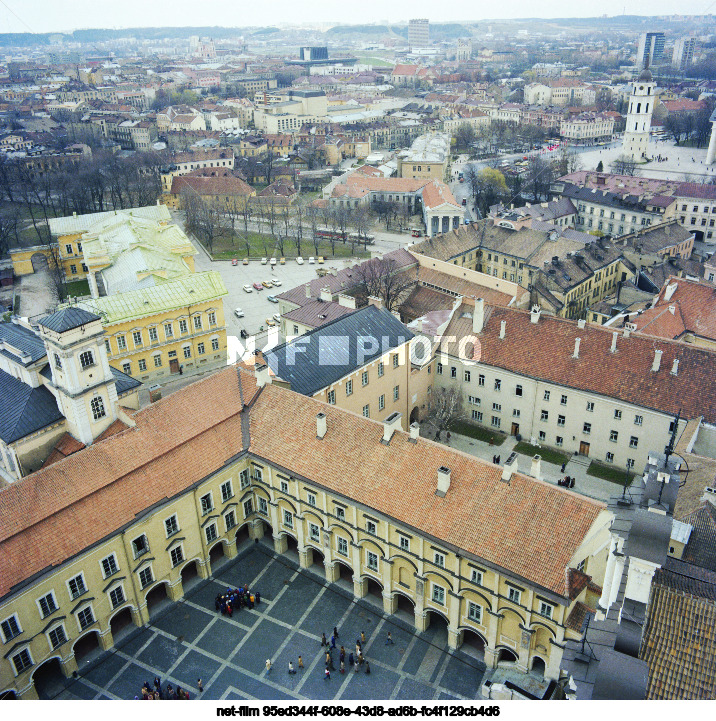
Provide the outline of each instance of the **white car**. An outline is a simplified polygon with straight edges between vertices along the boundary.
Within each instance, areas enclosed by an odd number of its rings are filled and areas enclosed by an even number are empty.
[[[277,263],[277,259],[274,257],[273,256],[270,260],[270,264],[272,267],[276,265]]]
[[[248,293],[252,293],[253,291],[253,290],[252,286],[247,284],[243,286],[243,290]]]
[[[309,256],[308,263],[311,264],[315,264],[315,259],[312,255],[310,258]]]
[[[261,262],[262,265],[266,265],[268,261],[267,257],[262,257]]]
[[[304,264],[304,261],[302,257],[301,256],[297,256],[296,260],[297,264],[301,265]]]
[[[281,317],[280,313],[276,313],[272,316],[275,321],[279,324],[281,323]]]
[[[234,311],[235,316],[238,318],[244,317],[245,315],[244,311],[240,308],[236,308]]]
[[[282,281],[276,278],[273,278],[272,281],[271,281],[274,286],[277,287],[282,285]]]

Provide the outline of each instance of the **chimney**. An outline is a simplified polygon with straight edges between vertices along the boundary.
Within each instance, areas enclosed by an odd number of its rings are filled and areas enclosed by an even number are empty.
[[[320,300],[327,302],[332,302],[332,294],[329,287],[325,287],[320,289]]]
[[[368,299],[368,305],[370,305],[374,306],[378,308],[382,308],[383,306],[383,302],[381,298],[373,296],[369,296]]]
[[[451,471],[448,467],[442,466],[438,468],[437,474],[438,478],[436,495],[440,497],[444,497],[449,489],[451,480]]]
[[[623,336],[626,338],[629,338],[630,336],[630,329],[625,327],[623,332]]]
[[[409,441],[415,443],[417,443],[419,436],[420,424],[414,421],[410,426],[409,430],[410,434]]]
[[[504,339],[505,337],[506,321],[501,321],[500,329],[500,333],[499,337],[500,339]]]
[[[517,469],[517,462],[516,458],[510,463],[504,465],[500,481],[509,482],[513,474]]]
[[[618,332],[614,332],[613,334],[611,346],[610,350],[612,353],[616,352],[617,348],[617,342]]]
[[[671,374],[675,376],[678,375],[678,369],[679,361],[678,359],[674,359],[672,368],[671,373]]]
[[[659,349],[655,350],[655,355],[651,370],[654,372],[658,371],[660,367],[661,358],[663,351]]]
[[[340,306],[349,308],[354,309],[356,308],[356,302],[355,298],[344,294],[339,294],[337,299]]]
[[[269,368],[267,364],[258,364],[258,362],[255,366],[255,375],[257,388],[260,388],[266,385],[271,383],[269,372]]]
[[[531,468],[530,475],[536,479],[541,480],[541,455],[534,455],[531,460]]]
[[[317,439],[323,439],[326,433],[327,427],[327,422],[326,413],[321,412],[316,415],[317,429]]]
[[[579,319],[578,322],[578,328],[582,329],[586,327],[586,320],[584,319]]]
[[[671,298],[678,287],[678,283],[673,283],[667,285],[664,295],[664,301],[668,302]]]
[[[579,350],[581,339],[582,338],[575,338],[575,342],[574,351],[572,357],[572,358],[577,359],[579,358]]]
[[[309,283],[305,284],[305,294],[306,298],[311,298],[311,288]]]
[[[415,329],[418,333],[422,333],[423,329],[423,318],[419,318],[415,320]]]
[[[675,306],[673,305],[669,305],[668,308],[669,312],[673,315],[675,315]]]
[[[473,333],[481,333],[484,326],[484,298],[478,298],[475,302],[475,306],[473,314]]]
[[[398,412],[394,412],[387,417],[383,422],[384,428],[384,434],[381,442],[386,445],[389,444],[396,429],[401,428],[401,422],[402,414]]]
[[[530,313],[530,319],[532,323],[537,324],[541,313],[541,308],[536,304],[532,306]]]

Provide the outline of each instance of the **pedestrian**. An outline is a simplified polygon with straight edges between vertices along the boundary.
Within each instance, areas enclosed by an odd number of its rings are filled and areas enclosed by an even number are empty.
[[[358,673],[359,671],[359,665],[358,661],[355,661],[354,666],[355,673]]]
[[[322,647],[327,646],[327,642],[325,634],[326,633],[322,633],[321,644]]]
[[[365,634],[362,630],[361,635],[361,644],[365,644],[366,640]]]
[[[291,661],[289,661],[288,664],[288,673],[291,674],[296,674],[296,670],[295,670]]]
[[[299,655],[298,660],[298,668],[304,669],[304,665],[303,662],[302,657],[303,656]]]
[[[500,463],[500,455],[497,455],[497,457],[496,462],[498,466]]]
[[[340,673],[343,674],[345,673],[345,663],[343,659],[341,659],[340,664]]]
[[[198,692],[201,693],[203,692],[203,683],[201,678],[198,678],[197,683]]]
[[[359,656],[358,661],[359,665],[362,665],[365,661],[365,659],[362,653]]]
[[[272,666],[271,661],[270,659],[267,659],[265,663],[266,671],[268,674],[270,671]]]
[[[565,463],[562,463],[560,471],[562,473],[564,473],[566,465]]]
[[[181,687],[179,686],[177,686],[176,692],[177,700],[178,698],[180,700],[184,698],[184,693]]]
[[[255,603],[257,607],[260,604],[261,596],[259,591],[256,591],[255,596]]]
[[[175,700],[176,696],[175,692],[171,684],[168,684],[166,690],[167,699],[170,700]]]
[[[180,365],[180,370],[179,368],[180,375],[183,375],[183,365]]]
[[[160,686],[160,679],[157,677],[155,677],[154,680],[154,686],[155,690],[159,690]]]
[[[335,635],[332,635],[331,638],[331,648],[336,648]]]
[[[354,657],[353,653],[350,653],[349,655],[348,662],[351,667],[354,665]]]
[[[334,626],[333,633],[334,637],[337,639],[339,638],[339,634],[336,626]]]
[[[341,646],[340,649],[340,657],[341,659],[345,658],[345,650],[344,646]]]
[[[358,656],[361,652],[361,648],[359,643],[357,643],[356,646],[355,651],[355,655]]]
[[[394,640],[392,639],[392,635],[390,631],[389,631],[387,635],[387,639],[386,640],[385,645],[394,644]]]
[[[324,675],[324,680],[330,680],[330,671],[328,667],[326,667]]]
[[[370,674],[371,672],[369,662],[366,662],[366,667],[365,672],[366,674]]]
[[[570,484],[570,488],[574,488],[575,486],[575,478],[573,477],[571,477]]]
[[[154,700],[161,700],[160,692],[158,690],[154,692],[153,697]]]

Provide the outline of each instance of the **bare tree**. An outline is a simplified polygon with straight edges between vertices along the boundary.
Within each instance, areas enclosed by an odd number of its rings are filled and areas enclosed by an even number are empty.
[[[448,432],[460,421],[464,419],[462,399],[462,395],[459,388],[453,387],[448,389],[442,388],[433,394],[431,412],[429,421],[436,430],[436,440],[440,440],[440,435],[443,431]]]
[[[302,205],[298,204],[294,209],[293,225],[294,229],[294,241],[296,249],[296,254],[301,257],[302,254],[301,249],[303,237],[303,222],[305,214],[305,210]]]
[[[638,176],[639,172],[636,161],[626,155],[619,155],[611,164],[611,169],[613,173],[621,175],[632,176]]]
[[[394,259],[374,258],[357,266],[356,273],[361,293],[367,297],[372,296],[380,298],[387,310],[392,311],[397,309],[406,299],[417,283],[415,278],[407,272],[401,272]]]

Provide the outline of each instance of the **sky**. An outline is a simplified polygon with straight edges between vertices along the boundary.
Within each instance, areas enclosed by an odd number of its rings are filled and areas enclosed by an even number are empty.
[[[81,0],[0,0],[0,32],[65,32],[82,28],[114,28],[160,26],[247,26],[279,24],[338,23],[404,22],[411,18],[426,17],[432,22],[473,21],[491,19],[534,17],[593,17],[595,5],[591,3],[576,3],[572,0],[542,0],[538,3],[521,0],[500,0],[498,15],[494,3],[454,1],[445,6],[432,0],[363,0],[359,2],[342,0],[271,0],[265,3],[245,0],[209,0],[203,3],[192,0]],[[623,13],[641,15],[704,14],[715,10],[716,0],[602,0],[598,6],[601,14],[618,15]]]

